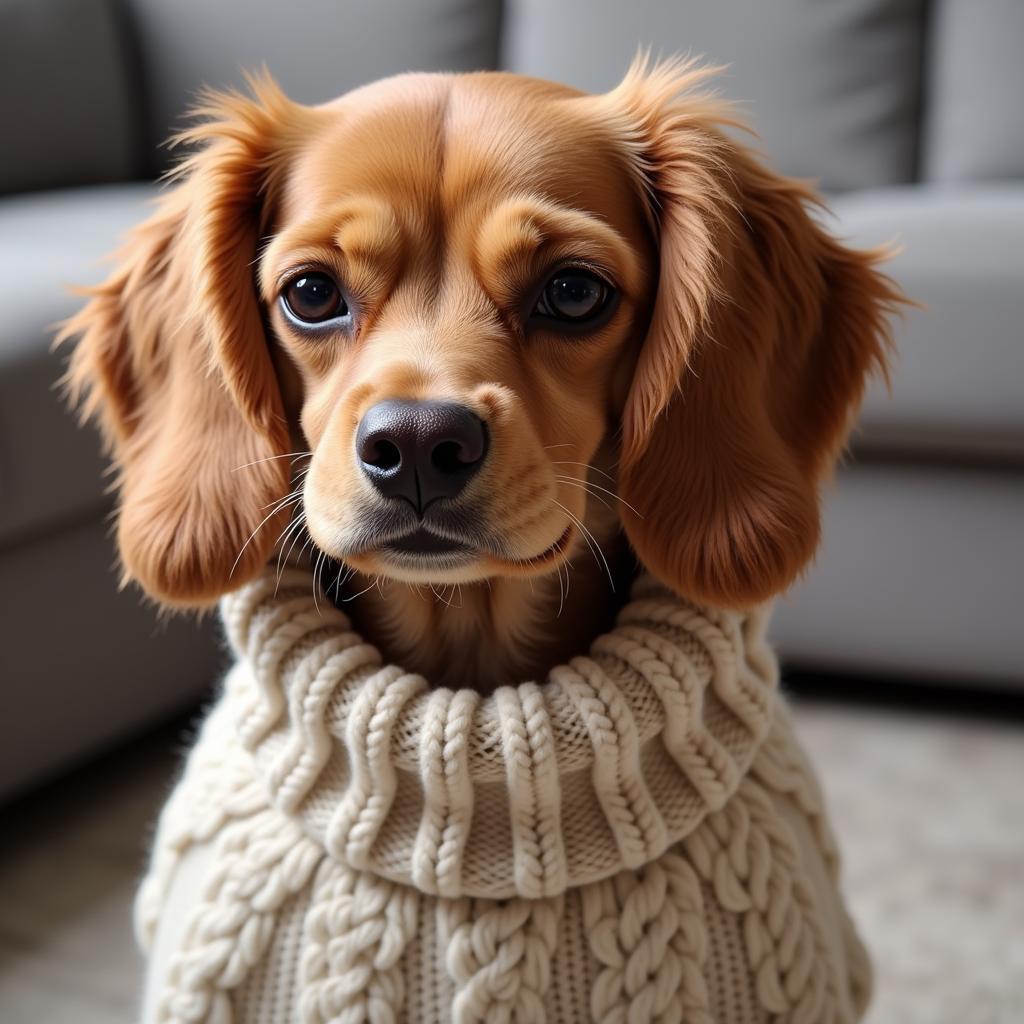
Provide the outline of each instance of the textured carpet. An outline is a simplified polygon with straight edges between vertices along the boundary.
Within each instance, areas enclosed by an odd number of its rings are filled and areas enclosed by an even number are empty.
[[[822,776],[844,858],[846,891],[876,967],[876,991],[869,1018],[871,1024],[1024,1024],[1024,728],[1019,723],[1002,725],[908,712],[852,709],[832,704],[799,706],[797,726]]]
[[[845,857],[847,895],[876,963],[877,983],[869,1024],[1024,1024],[1024,725],[981,723],[944,715],[855,708],[803,701],[797,707],[798,728],[822,775]],[[134,1020],[140,968],[130,933],[129,906],[143,854],[146,830],[166,792],[179,744],[174,733],[164,733],[108,758],[0,814],[0,1020],[5,1024],[127,1024]]]

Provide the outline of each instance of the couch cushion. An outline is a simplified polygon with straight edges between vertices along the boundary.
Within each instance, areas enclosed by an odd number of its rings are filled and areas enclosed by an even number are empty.
[[[200,86],[241,86],[243,69],[256,70],[265,64],[288,95],[299,102],[320,103],[374,79],[409,70],[475,70],[496,65],[501,0],[374,0],[373,4],[349,0],[297,0],[254,7],[246,0],[129,0],[141,47],[151,107],[150,120],[154,143],[160,143],[185,122],[185,114]]]
[[[114,550],[108,525],[98,516],[48,537],[0,552],[0,606],[4,613],[3,645],[0,654],[0,679],[3,685],[3,714],[0,718],[0,800],[5,800],[87,757],[201,700],[224,667],[219,624],[212,615],[199,624],[190,616],[158,616],[134,586],[119,592]],[[106,1018],[86,1013],[78,1020],[119,1019],[112,1009]],[[5,1022],[22,1017],[5,1011]]]
[[[590,91],[603,91],[617,83],[640,44],[662,54],[689,53],[732,64],[719,83],[721,93],[740,102],[777,167],[789,173],[820,179],[824,187],[840,190],[911,180],[914,170],[919,71],[923,34],[923,0],[848,0],[826,3],[815,0],[671,0],[632,0],[628,3],[584,0],[507,0],[502,65],[514,71],[563,81]]]
[[[951,189],[912,187],[845,196],[834,201],[838,233],[857,245],[876,245],[895,239],[904,247],[890,264],[890,271],[911,297],[926,307],[908,312],[904,323],[895,325],[899,351],[891,399],[880,385],[871,390],[863,414],[860,445],[897,451],[987,457],[1024,458],[1024,185]]]
[[[927,98],[923,129],[922,178],[944,182],[1024,178],[1024,120],[1020,109],[1024,88],[1024,2],[1020,0],[935,0],[928,41],[925,85]]]
[[[929,466],[853,464],[839,474],[835,487],[826,494],[822,549],[815,564],[790,595],[777,603],[769,636],[785,662],[810,669],[916,677],[929,686],[944,680],[970,686],[999,685],[1024,689],[1018,638],[1024,598],[1024,546],[1019,541],[1024,515],[1024,473]]]
[[[136,102],[139,89],[130,72],[130,63],[114,0],[6,0],[0,4],[0,136],[3,140],[3,158],[0,162],[0,193],[126,179],[139,173],[142,153],[141,108]]]
[[[120,234],[146,213],[146,201],[156,193],[152,186],[135,184],[36,194],[0,199],[0,301],[5,313],[0,337],[0,529],[0,546],[97,508],[103,501],[102,463],[94,430],[79,430],[55,389],[66,355],[50,352],[54,323],[73,312],[84,300],[70,293],[67,285],[97,282],[107,269],[101,258],[115,248]]]

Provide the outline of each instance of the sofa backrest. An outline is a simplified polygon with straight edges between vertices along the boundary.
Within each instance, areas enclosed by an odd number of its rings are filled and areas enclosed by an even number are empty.
[[[717,84],[756,128],[775,166],[838,191],[921,180],[941,182],[1024,178],[1024,125],[1019,98],[1024,92],[1024,0],[402,0],[0,0],[0,136],[7,140],[0,162],[0,192],[127,179],[163,171],[172,158],[159,144],[180,127],[200,85],[240,86],[243,70],[267,65],[291,96],[306,103],[327,100],[361,83],[404,70],[465,70],[500,66],[601,91],[616,83],[640,45],[664,55],[690,53],[729,66]]]
[[[306,103],[324,102],[368,81],[409,70],[474,70],[496,66],[500,20],[500,0],[291,0],[273,3],[254,3],[250,0],[129,0],[141,52],[153,143],[160,143],[182,124],[199,86],[242,86],[244,69],[257,70],[265,64],[291,98]]]
[[[728,67],[716,86],[721,95],[743,102],[739,109],[757,129],[775,166],[791,174],[818,179],[825,189],[842,190],[906,182],[914,178],[924,24],[924,0],[566,0],[506,0],[502,63],[512,71],[559,79],[593,92],[614,86],[641,45],[663,55],[691,54]]]
[[[933,0],[929,29],[925,84],[927,100],[924,113],[921,176],[924,180],[947,183],[980,180],[1024,178],[1024,0]]]
[[[143,173],[143,109],[137,101],[126,30],[115,0],[0,0],[0,193],[131,179]]]

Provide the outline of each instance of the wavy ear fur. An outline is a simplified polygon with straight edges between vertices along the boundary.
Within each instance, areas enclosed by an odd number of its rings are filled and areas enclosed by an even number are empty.
[[[254,575],[265,562],[288,509],[273,510],[289,487],[287,452],[288,431],[265,337],[254,277],[258,241],[270,216],[278,168],[302,109],[290,103],[269,78],[252,81],[254,100],[234,94],[211,94],[197,112],[205,120],[181,138],[199,148],[179,169],[180,184],[160,199],[156,212],[130,235],[112,275],[91,292],[88,304],[64,325],[57,340],[79,337],[66,375],[70,394],[85,416],[98,420],[116,467],[119,494],[118,541],[126,579],[135,579],[154,599],[172,606],[205,606]]]
[[[787,588],[815,554],[820,532],[818,488],[842,448],[870,374],[885,373],[890,340],[888,317],[904,300],[896,286],[874,268],[884,253],[847,250],[826,233],[807,212],[815,197],[804,185],[772,173],[720,130],[731,122],[714,100],[686,93],[709,74],[686,64],[662,64],[649,71],[641,59],[607,100],[616,114],[630,166],[647,194],[660,248],[659,290],[625,410],[619,489],[643,517],[625,512],[625,529],[642,563],[681,594],[724,607],[747,607]]]

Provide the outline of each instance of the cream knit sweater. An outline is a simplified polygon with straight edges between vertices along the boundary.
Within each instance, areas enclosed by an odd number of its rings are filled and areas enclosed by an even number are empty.
[[[238,659],[160,819],[150,870],[137,899],[137,928],[150,957],[144,1021],[279,1024],[286,1022],[629,1022],[845,1024],[859,1019],[868,995],[869,968],[836,889],[837,860],[815,779],[793,737],[775,690],[777,668],[763,638],[767,610],[742,615],[697,608],[642,577],[612,631],[596,640],[588,654],[552,671],[547,681],[499,689],[493,696],[440,689],[383,661],[339,612],[312,597],[309,575],[289,569],[277,589],[271,572],[223,601],[225,627]]]

